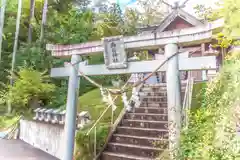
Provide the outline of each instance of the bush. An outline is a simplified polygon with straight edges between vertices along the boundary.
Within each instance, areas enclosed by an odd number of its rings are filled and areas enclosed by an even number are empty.
[[[50,78],[43,73],[37,71],[29,68],[23,68],[17,73],[19,74],[14,76],[14,80],[15,82],[13,86],[9,85],[6,88],[6,90],[1,92],[1,104],[5,104],[9,101],[10,101],[13,107],[13,108],[16,112],[23,113],[30,109],[31,109],[31,104],[38,104],[41,100],[44,104],[50,101],[52,95],[51,95],[55,89],[55,85],[54,85],[50,83],[49,84]]]
[[[179,149],[180,160],[192,159],[201,160],[235,160],[239,158],[240,150],[240,143],[239,138],[236,133],[237,128],[240,118],[240,82],[239,84],[240,76],[240,53],[235,53],[227,59],[220,73],[214,80],[207,84],[206,92],[203,97],[202,106],[190,115],[190,122],[188,128],[184,128],[182,132],[180,150]]]
[[[89,135],[86,135],[92,125],[89,125],[79,131],[76,136],[76,140],[77,150],[79,153],[79,155],[75,158],[78,160],[89,160],[94,159],[94,129],[91,131]],[[96,149],[97,147],[97,154],[100,151],[105,143],[109,130],[109,125],[107,124],[100,124],[97,126],[96,135],[96,140],[97,144]]]
[[[193,111],[199,108],[200,107],[201,107],[202,102],[203,102],[206,89],[207,85],[206,82],[199,82],[195,84],[194,83],[192,97],[192,101],[191,108]]]

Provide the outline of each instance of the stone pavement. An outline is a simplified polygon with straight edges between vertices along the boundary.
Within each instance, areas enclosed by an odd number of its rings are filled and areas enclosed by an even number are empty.
[[[0,160],[59,160],[45,152],[35,148],[28,144],[20,140],[6,140],[0,139]]]

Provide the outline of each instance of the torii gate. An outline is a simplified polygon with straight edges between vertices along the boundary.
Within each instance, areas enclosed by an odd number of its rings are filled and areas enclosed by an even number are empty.
[[[64,56],[71,56],[71,63],[73,64],[80,61],[80,55],[84,55],[104,52],[105,58],[105,64],[99,65],[86,65],[85,62],[75,66],[86,75],[90,76],[95,75],[104,75],[119,74],[151,72],[159,66],[164,60],[143,61],[135,62],[127,62],[125,52],[126,49],[137,49],[157,47],[164,47],[166,58],[170,57],[179,51],[179,46],[187,46],[191,41],[191,44],[198,44],[202,42],[210,42],[211,40],[213,30],[220,28],[223,22],[218,20],[214,22],[200,26],[173,31],[169,31],[155,34],[153,33],[149,33],[145,35],[141,35],[126,37],[114,37],[108,38],[103,41],[99,41],[79,44],[77,45],[47,45],[47,49],[52,51],[52,55],[57,57]],[[181,104],[180,89],[179,70],[216,70],[216,61],[215,56],[187,58],[188,51],[186,54],[177,55],[170,59],[166,65],[159,69],[159,71],[166,71],[167,76],[166,80],[167,84],[168,113],[169,129],[170,127],[169,136],[170,141],[178,141],[180,137],[181,118]],[[70,65],[60,68],[53,68],[51,71],[51,77],[69,77],[67,101],[65,127],[65,131],[64,154],[62,160],[71,160],[73,157],[74,145],[75,129],[76,109],[78,97],[79,83],[79,76],[81,76],[72,65]],[[168,146],[171,148],[177,147],[175,146]],[[112,41],[115,43],[113,47]]]

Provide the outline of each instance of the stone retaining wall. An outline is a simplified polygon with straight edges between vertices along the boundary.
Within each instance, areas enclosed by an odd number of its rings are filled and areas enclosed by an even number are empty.
[[[20,131],[19,138],[29,144],[50,154],[51,155],[56,157],[60,159],[62,158],[64,141],[64,127],[59,125],[54,125],[35,121],[21,120],[20,123]]]

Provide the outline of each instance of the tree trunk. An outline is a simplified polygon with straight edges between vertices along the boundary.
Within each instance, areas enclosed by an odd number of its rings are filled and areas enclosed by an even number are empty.
[[[44,33],[44,29],[46,24],[47,18],[48,4],[48,0],[44,0],[44,4],[42,14],[42,22],[41,26],[40,41],[41,45],[43,43]]]
[[[18,9],[16,23],[16,30],[15,35],[14,46],[13,51],[12,60],[11,75],[10,84],[13,85],[13,74],[15,66],[16,56],[16,54],[18,46],[18,39],[19,35],[20,23],[21,18],[22,4],[22,0],[18,0]],[[12,109],[11,110],[11,105],[12,104],[8,103],[8,113],[10,113]]]
[[[31,43],[32,41],[32,30],[33,26],[32,25],[32,21],[34,17],[35,4],[35,0],[31,0],[30,5],[30,10],[29,21],[28,36],[28,43]]]
[[[6,4],[7,0],[1,0],[1,6],[0,21],[0,63],[1,61],[2,47],[3,32],[4,23],[4,19]]]

